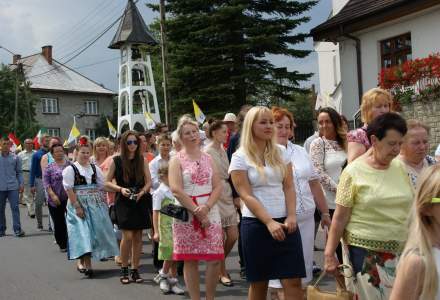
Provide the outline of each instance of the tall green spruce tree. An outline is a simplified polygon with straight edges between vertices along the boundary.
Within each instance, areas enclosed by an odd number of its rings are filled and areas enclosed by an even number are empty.
[[[172,110],[174,116],[191,111],[191,100],[195,98],[206,115],[221,114],[226,111],[236,112],[244,103],[267,103],[268,90],[271,97],[288,101],[293,98],[288,96],[293,92],[301,91],[300,82],[308,80],[312,74],[303,74],[285,69],[278,69],[268,60],[267,55],[283,55],[295,58],[305,58],[311,51],[294,49],[294,46],[307,38],[308,34],[293,32],[297,27],[311,19],[303,13],[307,13],[318,1],[260,0],[167,0],[167,33],[170,76],[169,80]]]

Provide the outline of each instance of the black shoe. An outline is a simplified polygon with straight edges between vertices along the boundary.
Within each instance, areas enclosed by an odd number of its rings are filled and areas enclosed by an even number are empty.
[[[43,225],[37,225],[37,229],[41,231],[43,230]]]
[[[141,278],[137,269],[132,269],[130,273],[131,279],[133,282],[137,283],[141,283],[145,280],[142,278]]]
[[[18,237],[24,237],[25,236],[25,232],[22,230],[19,232],[15,233],[15,236]]]
[[[240,275],[241,279],[246,279],[246,274],[245,269],[241,269],[240,271]]]
[[[313,262],[313,268],[312,272],[314,276],[315,276],[321,273],[322,269]]]
[[[30,218],[34,219],[35,218],[35,214],[29,215],[30,217]]]
[[[92,278],[94,274],[93,270],[91,269],[85,269],[84,275],[88,277],[88,278]]]

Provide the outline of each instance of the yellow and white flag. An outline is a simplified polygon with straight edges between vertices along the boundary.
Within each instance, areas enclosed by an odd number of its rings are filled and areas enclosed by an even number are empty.
[[[76,123],[75,120],[71,130],[68,138],[65,142],[63,146],[66,147],[72,144],[74,144],[76,143],[76,139],[80,136],[80,132],[78,128],[76,127]]]
[[[192,100],[194,109],[195,120],[196,119],[198,123],[203,124],[206,118],[204,114],[203,113],[200,108],[195,101],[196,100]]]
[[[150,130],[155,129],[156,127],[156,123],[153,118],[149,112],[145,112],[144,114],[146,121],[147,129]]]
[[[116,138],[117,134],[117,131],[113,125],[108,118],[106,118],[109,131],[109,135],[113,137],[114,138]]]

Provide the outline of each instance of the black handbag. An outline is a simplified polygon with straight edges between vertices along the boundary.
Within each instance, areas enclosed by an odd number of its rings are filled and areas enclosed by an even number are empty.
[[[108,210],[110,219],[113,224],[117,224],[117,216],[116,212],[115,205],[111,205]]]
[[[189,215],[187,209],[181,206],[176,205],[172,204],[168,204],[160,209],[160,213],[182,221],[184,222],[188,221],[189,217]]]

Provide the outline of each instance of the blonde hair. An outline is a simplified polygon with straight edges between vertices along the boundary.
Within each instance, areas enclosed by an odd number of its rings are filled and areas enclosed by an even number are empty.
[[[184,115],[179,119],[176,131],[178,135],[180,142],[182,137],[183,131],[183,127],[186,125],[192,125],[199,129],[198,124],[197,122],[192,119],[189,115]]]
[[[433,205],[440,205],[440,204],[432,204],[432,198],[440,197],[440,165],[436,164],[426,169],[420,176],[418,180],[418,186],[416,196],[411,215],[409,235],[402,256],[401,263],[405,260],[408,255],[418,255],[422,261],[424,266],[424,274],[418,278],[423,278],[422,292],[419,299],[435,299],[438,289],[438,272],[433,254],[431,236],[433,233],[432,225],[434,221],[432,216],[426,215],[426,211],[430,211]]]
[[[365,93],[362,98],[362,101],[360,109],[361,111],[361,118],[363,123],[369,124],[373,119],[372,110],[373,106],[379,102],[378,98],[383,95],[386,99],[387,104],[389,105],[390,111],[391,113],[392,103],[393,98],[391,94],[391,93],[384,89],[378,88],[372,88]]]
[[[110,149],[109,148],[109,140],[107,138],[103,137],[99,137],[97,138],[96,138],[93,144],[93,156],[95,156],[96,158],[97,153],[96,149],[98,145],[105,144],[107,148],[107,153],[106,157],[109,156]]]
[[[284,178],[286,174],[286,167],[282,161],[281,152],[277,144],[275,131],[274,127],[274,133],[271,139],[267,141],[263,156],[264,160],[263,161],[257,152],[257,146],[254,140],[253,125],[263,114],[268,113],[273,121],[273,114],[269,108],[261,106],[257,106],[252,108],[248,111],[244,120],[240,140],[240,147],[244,152],[248,158],[251,164],[255,166],[260,176],[264,177],[264,166],[265,164],[279,170]]]
[[[167,177],[168,175],[169,170],[169,166],[168,161],[163,160],[159,162],[158,175],[160,178]]]
[[[412,129],[418,128],[422,128],[426,130],[429,136],[430,131],[430,127],[424,123],[418,120],[414,119],[410,119],[408,120],[407,121],[407,125],[408,131]]]

